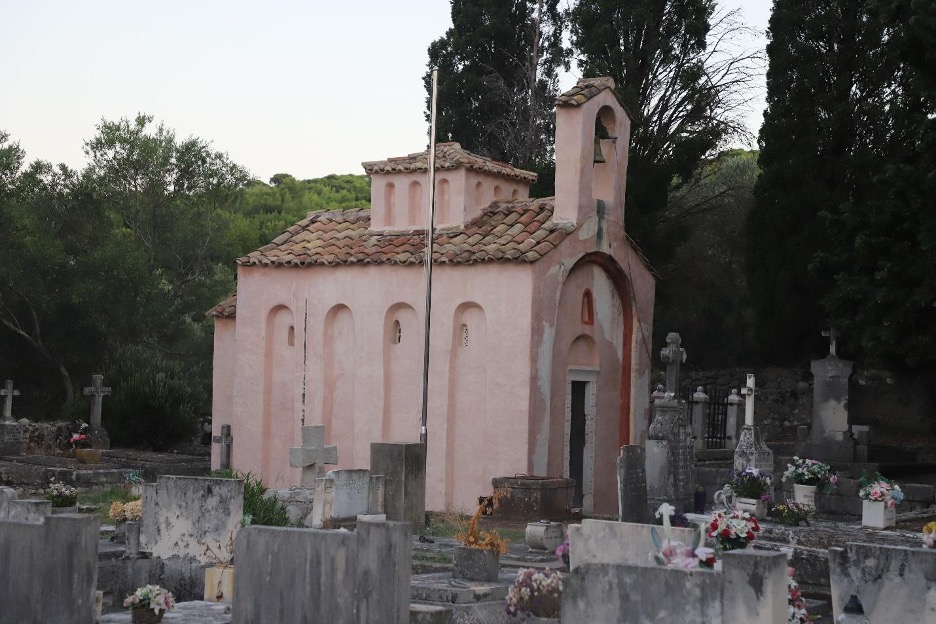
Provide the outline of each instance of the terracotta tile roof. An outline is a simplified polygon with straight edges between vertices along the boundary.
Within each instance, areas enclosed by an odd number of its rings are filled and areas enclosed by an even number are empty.
[[[206,312],[206,316],[216,318],[232,318],[236,316],[237,291]]]
[[[293,226],[269,244],[237,260],[239,266],[293,266],[367,264],[417,264],[423,262],[425,246],[425,230],[391,231],[374,231],[370,229],[370,210],[350,210],[339,212],[317,212]],[[552,198],[492,203],[477,217],[462,226],[443,228],[436,231],[433,252],[433,261],[445,264],[464,264],[505,261],[535,262],[555,248],[575,228],[572,223],[556,223],[552,221],[554,206]]]
[[[616,92],[614,80],[610,77],[599,77],[595,78],[584,78],[579,80],[575,86],[558,96],[556,103],[557,106],[579,106],[606,90],[611,90],[621,105],[627,111],[627,107]]]
[[[489,159],[472,153],[464,149],[456,142],[436,144],[436,170],[445,170],[465,167],[475,170],[518,180],[532,184],[537,180],[537,174],[514,167],[508,164]],[[428,149],[422,152],[411,154],[407,156],[378,161],[363,162],[362,166],[367,174],[401,172],[428,171]]]

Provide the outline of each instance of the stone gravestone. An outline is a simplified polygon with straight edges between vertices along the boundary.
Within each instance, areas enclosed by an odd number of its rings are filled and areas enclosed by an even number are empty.
[[[98,449],[110,449],[110,442],[108,434],[101,421],[102,403],[103,397],[111,394],[111,387],[103,387],[103,376],[95,373],[92,377],[92,385],[83,389],[84,396],[91,396],[91,410],[89,431],[89,435],[91,442],[91,448]]]
[[[693,493],[692,468],[694,461],[694,445],[684,406],[676,397],[679,380],[679,365],[686,360],[686,350],[680,347],[681,340],[678,333],[669,333],[667,337],[667,347],[661,350],[661,359],[667,363],[667,386],[663,399],[655,398],[653,405],[653,417],[645,447],[646,456],[647,493],[651,509],[667,501],[680,511],[691,510]]]
[[[232,610],[238,623],[270,622],[348,624],[407,624],[410,620],[410,593],[412,542],[409,529],[405,524],[393,522],[368,522],[359,524],[354,532],[346,532],[255,526],[245,527],[238,536],[235,549],[237,570]]]
[[[837,333],[834,328],[822,333],[830,338],[830,354],[825,358],[811,362],[811,371],[813,375],[813,398],[812,423],[807,441],[799,452],[803,455],[828,462],[833,461],[850,462],[855,460],[855,441],[851,433],[848,420],[848,385],[854,363],[837,358],[836,349]]]
[[[0,422],[0,455],[18,455],[22,453],[23,438],[22,427],[20,424],[13,420],[12,413],[13,398],[21,393],[14,388],[13,380],[6,380],[4,387],[0,390],[0,394],[3,398],[3,416]]]
[[[175,556],[195,560],[202,563],[214,563],[211,557],[205,554],[205,544],[215,548],[218,544],[225,545],[240,530],[244,512],[243,506],[244,482],[238,479],[224,479],[197,477],[159,476],[155,484],[146,484],[143,499],[143,517],[141,533],[141,549],[152,553],[154,557],[168,558]]]
[[[384,498],[384,509],[388,520],[409,522],[415,531],[425,525],[426,456],[426,446],[420,443],[406,442],[373,442],[370,448],[370,468],[372,472],[386,476],[386,486]]]
[[[94,599],[98,578],[98,555],[100,519],[92,515],[63,514],[47,516],[37,523],[0,521],[0,597],[0,623],[91,624],[95,621]]]
[[[773,458],[773,453],[765,444],[754,424],[754,402],[755,378],[754,374],[747,374],[747,386],[743,390],[745,397],[745,423],[741,430],[734,454],[734,471],[740,471],[750,468],[755,468],[766,474],[772,474],[774,469]]]
[[[381,475],[373,475],[367,469],[346,469],[329,471],[325,477],[316,479],[312,513],[309,522],[312,528],[331,528],[337,525],[356,521],[360,515],[378,515],[384,513],[383,498],[371,495],[372,488],[377,491],[385,490],[385,477]],[[370,505],[380,505],[375,508]]]
[[[319,466],[326,464],[338,464],[337,447],[332,445],[325,445],[325,425],[302,426],[302,446],[289,448],[289,456],[290,466],[301,468],[300,485],[304,487],[315,487]]]
[[[619,499],[619,518],[621,522],[641,523],[649,521],[650,511],[648,504],[646,471],[646,454],[644,448],[638,445],[627,445],[620,448],[620,455],[617,461],[617,475]]]

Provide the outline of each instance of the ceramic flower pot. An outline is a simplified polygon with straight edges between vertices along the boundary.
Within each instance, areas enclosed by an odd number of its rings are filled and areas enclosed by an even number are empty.
[[[204,601],[209,602],[216,602],[232,604],[233,600],[234,574],[234,568],[231,564],[227,566],[217,565],[205,568],[205,576]]]
[[[862,525],[874,528],[884,528],[896,525],[896,507],[889,507],[884,501],[875,501],[863,500],[862,513]]]
[[[766,503],[760,499],[746,498],[737,498],[735,504],[736,508],[741,510],[746,511],[759,520],[766,518]]]
[[[75,449],[75,455],[76,459],[79,463],[86,464],[97,464],[101,463],[102,453],[101,449]]]
[[[817,486],[794,484],[793,488],[794,492],[794,501],[801,504],[811,507],[815,509],[815,495]]]

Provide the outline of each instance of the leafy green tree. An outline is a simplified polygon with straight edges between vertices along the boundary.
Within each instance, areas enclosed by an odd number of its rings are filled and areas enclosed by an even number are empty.
[[[690,180],[706,156],[712,156],[731,139],[744,135],[744,105],[761,59],[757,51],[734,52],[734,47],[748,30],[738,22],[735,12],[716,16],[714,0],[636,0],[624,3],[617,0],[578,0],[571,12],[571,40],[581,70],[586,77],[611,76],[633,119],[626,194],[628,230],[656,266],[664,263],[678,233],[661,226],[671,187]]]
[[[659,288],[654,315],[654,344],[663,344],[668,331],[679,331],[685,344],[691,349],[693,367],[720,367],[740,365],[744,362],[750,349],[754,332],[748,291],[744,274],[744,223],[753,201],[753,188],[759,172],[756,152],[729,150],[711,159],[707,159],[687,183],[679,185],[670,195],[665,218],[670,227],[679,227],[682,239],[667,263],[658,268],[666,277],[665,288]]]
[[[452,27],[429,47],[429,70],[425,77],[427,92],[431,92],[431,68],[439,68],[437,141],[459,141],[469,151],[526,168],[548,168],[552,155],[554,121],[552,111],[558,88],[558,69],[567,65],[567,53],[562,44],[564,17],[557,0],[451,0]]]

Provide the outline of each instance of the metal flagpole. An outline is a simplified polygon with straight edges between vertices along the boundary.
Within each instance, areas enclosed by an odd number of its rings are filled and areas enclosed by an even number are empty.
[[[420,437],[420,442],[425,445],[427,441],[428,392],[429,359],[430,349],[431,305],[432,271],[433,267],[432,256],[434,233],[434,221],[435,209],[434,202],[435,162],[436,109],[438,70],[433,68],[431,76],[430,138],[428,153],[428,192],[429,220],[427,229],[425,259],[426,291],[424,337],[423,374]]]

